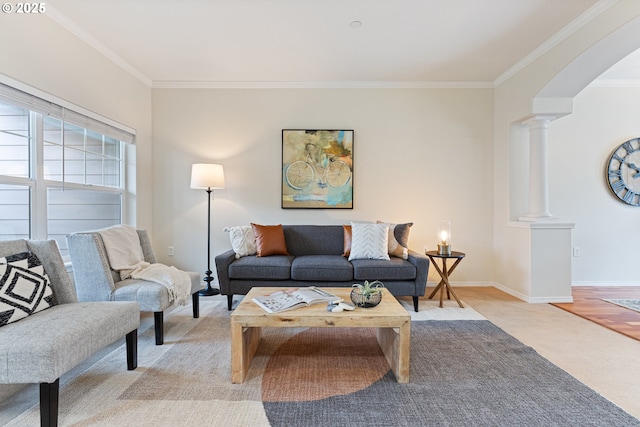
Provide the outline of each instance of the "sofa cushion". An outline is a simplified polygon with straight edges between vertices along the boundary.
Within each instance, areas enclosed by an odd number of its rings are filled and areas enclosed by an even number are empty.
[[[395,224],[389,223],[388,248],[388,252],[390,256],[395,256],[404,259],[408,259],[408,244],[410,228],[414,223]],[[383,223],[385,222],[379,221],[377,223]]]
[[[389,225],[385,223],[376,224],[374,223],[352,223],[352,240],[351,251],[349,257],[349,261],[359,259],[370,259],[389,260],[388,249],[388,233]]]
[[[107,301],[94,302],[59,304],[2,328],[2,340],[0,340],[0,352],[2,359],[0,366],[0,383],[30,383],[53,382],[62,375],[102,348],[120,339],[126,334],[138,328],[140,323],[140,311],[137,303]]]
[[[294,256],[275,255],[267,257],[247,256],[236,260],[229,265],[229,277],[233,279],[278,280],[289,280],[291,277],[291,267]]]
[[[0,258],[0,326],[15,322],[33,314],[53,306],[53,294],[48,276],[37,256],[29,251]]]
[[[257,253],[256,242],[256,237],[253,230],[253,227],[249,225],[241,226],[226,227],[222,230],[229,233],[231,246],[236,254],[236,259],[245,256],[254,255]]]
[[[133,279],[129,278],[115,283],[115,288],[113,292],[113,297],[115,301],[136,301],[140,307],[141,312],[152,311],[154,312],[163,311],[173,304],[173,300],[171,300],[168,288],[163,284],[141,279]],[[190,281],[190,289],[189,294],[192,295],[200,290],[204,287],[199,273],[186,271]]]
[[[169,298],[169,292],[166,286],[162,284],[139,279],[126,279],[119,282],[115,283],[115,288],[113,292],[113,299],[116,301],[136,301],[139,305],[140,311],[147,312],[152,311],[157,312],[166,310],[172,303]]]
[[[353,266],[347,259],[339,255],[307,255],[296,257],[293,261],[291,271],[291,277],[294,280],[309,281],[348,281],[353,280]]]
[[[416,277],[416,267],[408,261],[397,257],[391,257],[389,261],[381,260],[353,260],[352,263],[354,270],[354,280],[379,280],[383,282],[386,280],[414,280]]]
[[[262,225],[251,223],[256,239],[256,248],[258,257],[264,257],[274,255],[289,255],[287,250],[285,238],[281,224],[277,225]]]

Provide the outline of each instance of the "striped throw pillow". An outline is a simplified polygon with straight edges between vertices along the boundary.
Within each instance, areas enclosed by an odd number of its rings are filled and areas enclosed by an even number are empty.
[[[348,259],[349,261],[357,259],[368,259],[389,260],[388,247],[388,242],[389,224],[383,223],[378,224],[370,223],[356,223],[352,222],[352,237],[351,252]]]

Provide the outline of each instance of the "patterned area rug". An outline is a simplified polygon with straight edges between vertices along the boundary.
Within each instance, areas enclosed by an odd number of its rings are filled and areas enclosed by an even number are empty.
[[[439,317],[454,318],[455,314],[445,314],[448,308],[433,310],[426,306],[416,315],[432,319],[412,321],[410,384],[397,384],[377,343],[373,330],[317,329],[267,329],[244,384],[230,384],[229,316],[225,301],[207,302],[202,306],[200,319],[192,319],[189,306],[166,315],[165,346],[155,346],[152,327],[139,335],[139,368],[127,372],[123,345],[63,385],[60,395],[60,425],[65,426],[338,426],[463,426],[534,425],[557,426],[577,425],[640,426],[640,422],[542,357],[537,353],[480,316],[470,308],[460,314],[467,320],[432,320]],[[10,426],[39,426],[39,409],[37,404],[9,422]]]
[[[640,312],[640,299],[603,299],[603,302],[604,301],[618,305],[635,311]]]

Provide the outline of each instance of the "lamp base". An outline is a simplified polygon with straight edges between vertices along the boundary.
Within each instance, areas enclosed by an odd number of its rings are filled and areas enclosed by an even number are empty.
[[[197,293],[201,296],[210,296],[219,295],[220,293],[219,289],[210,287],[211,286],[207,286],[207,288],[201,290]]]
[[[216,288],[211,287],[211,282],[215,279],[211,276],[212,272],[210,269],[205,272],[205,278],[203,279],[207,284],[205,289],[201,290],[198,292],[200,296],[211,296],[220,294],[220,290]]]
[[[438,245],[438,254],[441,255],[451,255],[451,245]]]

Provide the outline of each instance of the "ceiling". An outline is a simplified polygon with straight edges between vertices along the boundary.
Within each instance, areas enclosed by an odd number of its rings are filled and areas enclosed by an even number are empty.
[[[611,5],[610,0],[242,0],[49,0],[47,14],[143,81],[154,87],[196,86],[307,85],[399,85],[434,84],[465,85],[493,85],[549,48]],[[627,65],[610,78],[627,78],[631,69],[640,79],[637,65]]]

